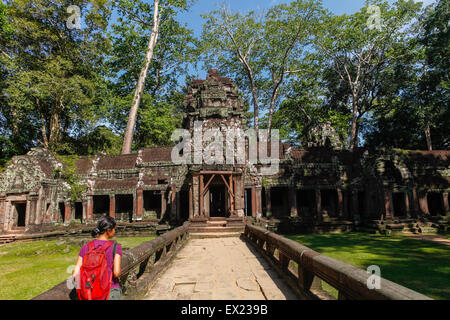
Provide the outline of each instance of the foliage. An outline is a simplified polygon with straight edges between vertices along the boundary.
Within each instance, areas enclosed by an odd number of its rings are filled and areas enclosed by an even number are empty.
[[[71,190],[70,199],[73,202],[79,201],[81,198],[83,192],[86,191],[87,187],[83,182],[83,181],[80,177],[77,172],[76,163],[79,157],[77,156],[66,156],[56,155],[56,157],[63,165],[63,167],[56,169],[55,174],[55,178],[59,178],[64,180],[70,187]]]

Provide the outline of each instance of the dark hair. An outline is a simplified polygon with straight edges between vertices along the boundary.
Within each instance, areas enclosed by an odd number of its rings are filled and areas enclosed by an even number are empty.
[[[91,232],[92,237],[96,237],[99,235],[104,234],[107,230],[111,230],[115,228],[116,224],[116,222],[114,218],[107,216],[104,216],[100,217],[97,223],[97,227]]]

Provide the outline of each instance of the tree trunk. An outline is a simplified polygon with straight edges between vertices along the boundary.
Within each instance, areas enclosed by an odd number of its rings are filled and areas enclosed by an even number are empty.
[[[426,140],[427,144],[428,151],[432,151],[433,150],[431,136],[431,129],[429,125],[427,124],[424,131],[425,131]]]
[[[45,149],[48,149],[48,139],[47,135],[46,124],[44,115],[41,110],[39,99],[36,98],[36,103],[37,109],[39,112],[39,113],[41,120],[41,132],[43,139],[43,145]]]
[[[122,154],[130,154],[131,150],[132,142],[134,134],[134,129],[136,122],[137,113],[144,90],[146,77],[151,63],[158,37],[159,27],[159,0],[154,0],[154,14],[153,29],[149,40],[145,63],[141,70],[139,78],[130,111],[129,118],[126,131],[124,137],[123,147],[122,150]]]
[[[350,147],[350,151],[354,152],[354,149],[358,147],[358,126],[357,124],[358,120],[358,116],[357,111],[358,113],[358,108],[355,98],[353,103],[352,122],[351,134]]]
[[[48,144],[50,148],[54,148],[58,143],[60,139],[61,127],[61,123],[59,111],[59,108],[55,108],[52,113],[50,121],[50,134]]]

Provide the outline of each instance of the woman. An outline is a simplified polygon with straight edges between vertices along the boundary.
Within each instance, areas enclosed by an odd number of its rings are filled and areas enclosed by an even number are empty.
[[[121,275],[121,266],[122,248],[120,244],[116,243],[116,245],[112,245],[107,248],[105,252],[109,274],[111,276],[112,271],[112,283],[109,296],[109,300],[120,300],[122,295],[122,294],[118,277]],[[96,238],[93,242],[94,247],[102,247],[108,241],[114,237],[116,228],[116,223],[114,219],[108,216],[103,216],[98,220],[97,227],[92,231],[92,236]],[[88,243],[81,248],[77,262],[72,275],[76,280],[81,268],[83,264],[83,259],[89,249]]]

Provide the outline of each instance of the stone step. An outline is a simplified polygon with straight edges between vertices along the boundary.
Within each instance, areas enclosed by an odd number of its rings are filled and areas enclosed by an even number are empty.
[[[227,221],[225,220],[219,220],[215,221],[207,221],[207,224],[210,225],[225,226],[227,226]]]
[[[221,232],[219,233],[190,233],[190,238],[193,239],[199,239],[218,238],[225,238],[236,237],[240,237],[242,233],[238,232]]]
[[[217,233],[222,232],[226,233],[233,232],[242,232],[244,231],[244,227],[211,227],[207,226],[209,227],[190,227],[189,230],[190,233]]]
[[[16,237],[12,235],[1,235],[0,238],[0,244],[5,244],[10,243],[16,241]]]

